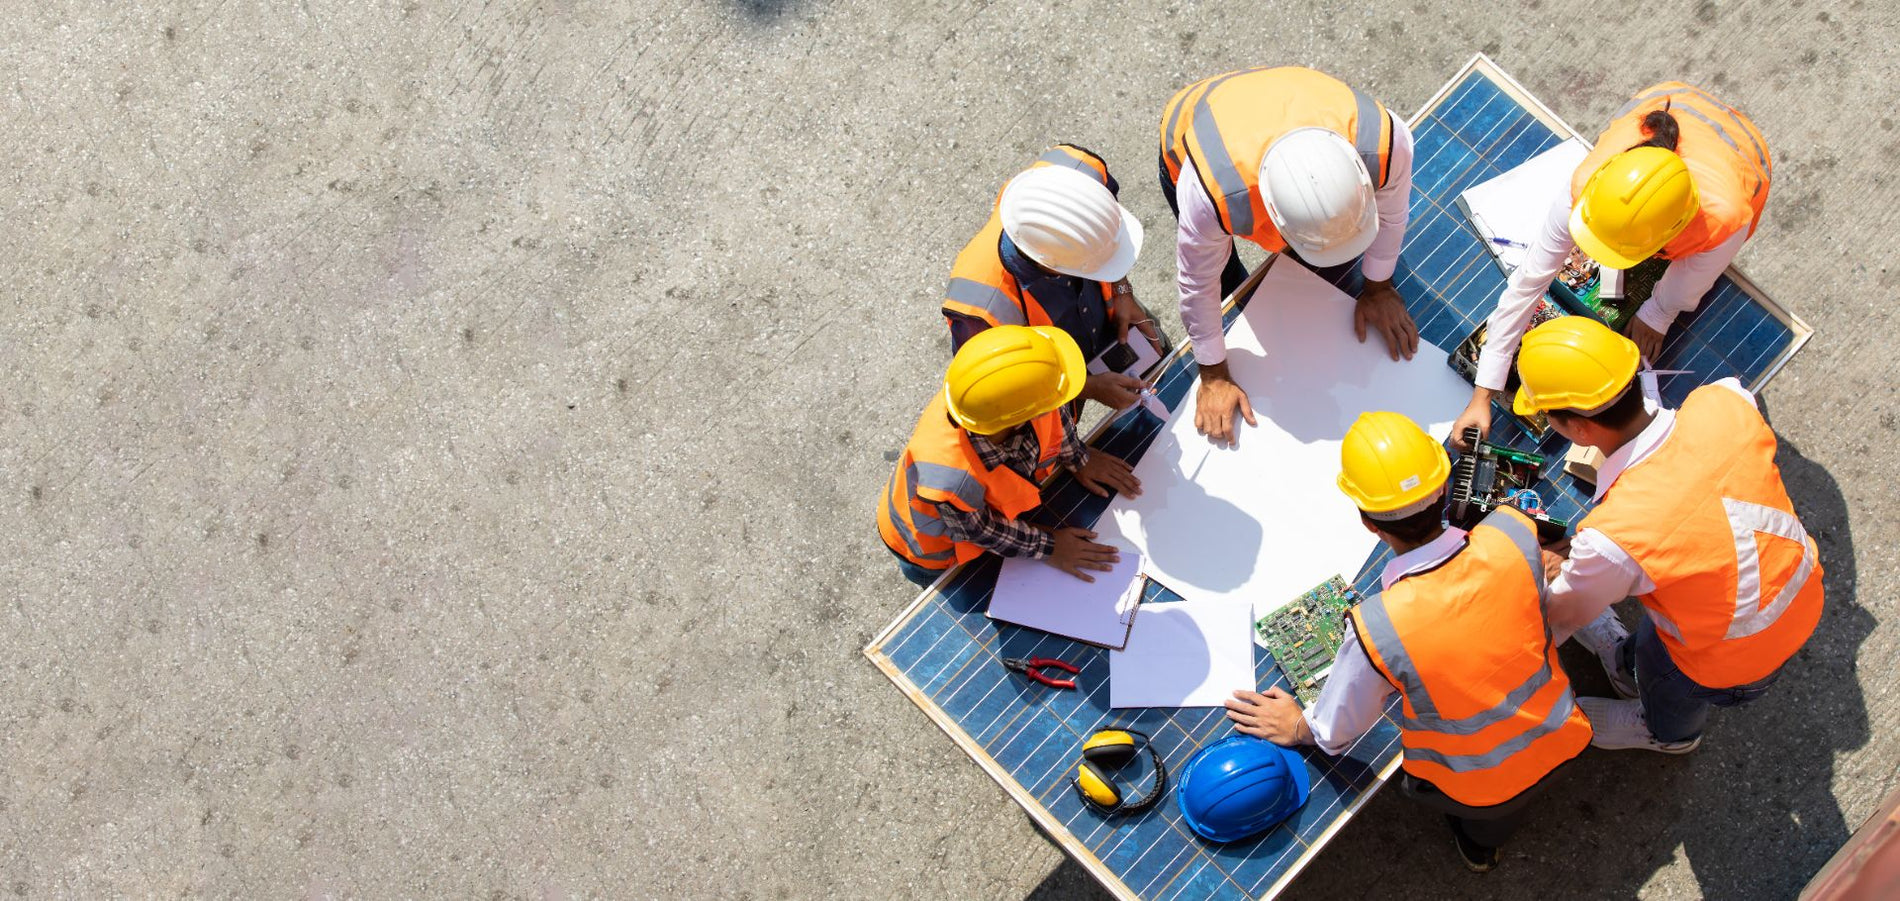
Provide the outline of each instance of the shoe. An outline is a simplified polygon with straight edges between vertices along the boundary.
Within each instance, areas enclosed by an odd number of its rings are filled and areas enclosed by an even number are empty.
[[[1573,637],[1578,643],[1596,655],[1612,687],[1622,699],[1637,698],[1638,692],[1633,675],[1624,672],[1620,665],[1622,644],[1629,639],[1629,633],[1616,616],[1613,609],[1606,609],[1596,619],[1576,632]]]
[[[1592,747],[1608,750],[1639,749],[1674,755],[1688,754],[1698,747],[1701,739],[1700,735],[1687,740],[1667,743],[1658,741],[1648,728],[1640,701],[1586,697],[1576,699],[1593,728]]]
[[[1480,845],[1466,836],[1455,817],[1447,815],[1446,820],[1453,834],[1455,846],[1466,868],[1471,871],[1481,873],[1492,869],[1499,863],[1499,849]]]

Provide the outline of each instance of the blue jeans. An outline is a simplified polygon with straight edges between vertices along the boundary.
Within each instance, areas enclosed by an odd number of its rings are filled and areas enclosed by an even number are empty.
[[[926,568],[900,556],[895,556],[901,573],[910,581],[922,587],[929,587],[945,570],[935,570]]]
[[[1728,707],[1741,705],[1759,698],[1780,675],[1779,669],[1760,680],[1735,687],[1715,689],[1702,686],[1680,671],[1657,634],[1652,620],[1645,614],[1634,633],[1621,649],[1621,665],[1626,671],[1633,665],[1646,721],[1653,736],[1660,742],[1680,742],[1698,737],[1703,731],[1711,706]]]

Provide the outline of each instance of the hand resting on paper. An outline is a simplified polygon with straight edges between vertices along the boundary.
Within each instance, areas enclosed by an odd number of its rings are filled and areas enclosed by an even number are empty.
[[[1225,702],[1227,718],[1233,721],[1238,732],[1267,740],[1283,746],[1291,746],[1314,743],[1298,700],[1276,685],[1263,693],[1243,690],[1234,692],[1234,697]]]
[[[1109,571],[1120,558],[1120,551],[1116,547],[1095,542],[1096,532],[1080,527],[1069,526],[1052,529],[1050,533],[1054,539],[1054,548],[1044,562],[1091,584],[1095,579],[1083,570]]]
[[[1365,343],[1369,332],[1374,330],[1383,337],[1392,360],[1412,359],[1418,348],[1419,337],[1416,325],[1408,313],[1398,292],[1390,280],[1382,281],[1367,281],[1357,300],[1354,313],[1355,334],[1360,343]]]
[[[1118,492],[1129,497],[1138,497],[1141,492],[1140,480],[1133,474],[1133,467],[1120,457],[1091,448],[1085,463],[1074,472],[1077,482],[1092,493],[1106,497],[1112,492]]]
[[[1237,445],[1238,437],[1234,419],[1237,411],[1250,427],[1257,424],[1246,392],[1232,380],[1226,362],[1199,367],[1201,377],[1197,391],[1195,422],[1197,430],[1218,445]]]

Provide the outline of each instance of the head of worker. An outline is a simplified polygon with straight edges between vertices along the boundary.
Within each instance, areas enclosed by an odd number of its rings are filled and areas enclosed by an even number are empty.
[[[1117,201],[1114,195],[1099,181],[1071,168],[1046,165],[1031,168],[1016,176],[1005,187],[999,201],[1002,226],[1010,241],[1036,264],[1053,272],[1094,281],[1114,283],[1127,276],[1139,253],[1143,232],[1139,221]]]
[[[1349,141],[1327,128],[1305,127],[1289,131],[1272,142],[1260,160],[1258,178],[1263,204],[1277,232],[1292,250],[1309,265],[1322,268],[1344,264],[1362,255],[1374,240],[1379,226],[1374,184],[1361,156]]]
[[[1650,112],[1641,123],[1648,140],[1606,160],[1587,180],[1570,216],[1570,232],[1578,247],[1603,266],[1626,270],[1652,257],[1690,225],[1700,207],[1695,183],[1683,159],[1675,152],[1679,128],[1667,109]]]
[[[970,338],[955,355],[946,374],[944,391],[947,409],[952,420],[966,431],[1001,441],[1029,421],[1056,410],[1078,397],[1086,378],[1086,365],[1077,342],[1062,330],[1054,327],[1011,326],[989,328]]]
[[[1634,342],[1594,319],[1581,316],[1565,316],[1542,324],[1525,333],[1516,362],[1521,384],[1513,400],[1513,409],[1520,417],[1544,412],[1554,430],[1575,444],[1613,453],[1649,421],[1638,376],[1640,355]]]
[[[1348,430],[1341,445],[1341,471],[1337,480],[1338,487],[1358,506],[1363,524],[1400,552],[1433,540],[1442,531],[1445,488],[1450,472],[1449,457],[1444,447],[1408,417],[1395,412],[1377,411],[1361,414]]]

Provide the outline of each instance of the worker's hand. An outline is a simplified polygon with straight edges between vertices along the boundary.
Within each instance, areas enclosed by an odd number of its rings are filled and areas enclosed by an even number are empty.
[[[1245,690],[1234,692],[1234,697],[1225,702],[1226,716],[1235,723],[1236,731],[1286,746],[1312,743],[1313,739],[1298,701],[1284,690],[1276,686],[1268,689],[1264,694]]]
[[[1361,344],[1366,341],[1369,331],[1376,331],[1383,336],[1392,360],[1411,359],[1417,351],[1419,337],[1416,326],[1406,309],[1400,296],[1390,280],[1382,281],[1367,281],[1358,298],[1354,314],[1354,326],[1357,339]]]
[[[1052,533],[1055,543],[1054,549],[1044,561],[1049,564],[1086,582],[1093,582],[1094,578],[1084,570],[1107,571],[1119,560],[1119,550],[1112,546],[1100,544],[1093,541],[1097,533],[1087,529],[1072,526],[1055,529]]]
[[[1246,392],[1231,379],[1226,363],[1200,366],[1201,379],[1197,393],[1195,421],[1197,430],[1217,444],[1237,445],[1238,439],[1234,418],[1237,410],[1249,426],[1257,425]]]
[[[1491,403],[1493,392],[1484,388],[1476,388],[1472,398],[1465,409],[1454,422],[1451,428],[1450,439],[1453,447],[1463,453],[1470,453],[1473,449],[1464,437],[1467,429],[1474,426],[1479,429],[1480,437],[1488,437],[1492,422]]]
[[[1139,479],[1133,474],[1132,467],[1122,458],[1092,448],[1085,463],[1075,471],[1076,480],[1087,490],[1100,496],[1107,496],[1113,491],[1131,497],[1139,496],[1141,492]]]
[[[1138,378],[1120,373],[1106,372],[1088,374],[1081,396],[1119,410],[1131,407],[1139,401],[1139,392],[1145,383]]]
[[[1636,344],[1643,359],[1652,366],[1656,364],[1663,344],[1664,334],[1651,328],[1637,317],[1631,323],[1628,336]]]
[[[1560,572],[1562,565],[1567,558],[1569,547],[1569,539],[1567,538],[1560,542],[1545,546],[1541,552],[1541,558],[1545,574],[1546,583],[1554,581]]]
[[[1125,278],[1114,286],[1115,292],[1113,304],[1109,311],[1109,319],[1117,327],[1119,341],[1126,344],[1131,328],[1138,330],[1147,338],[1158,355],[1163,351],[1157,326],[1136,301],[1131,284]]]

